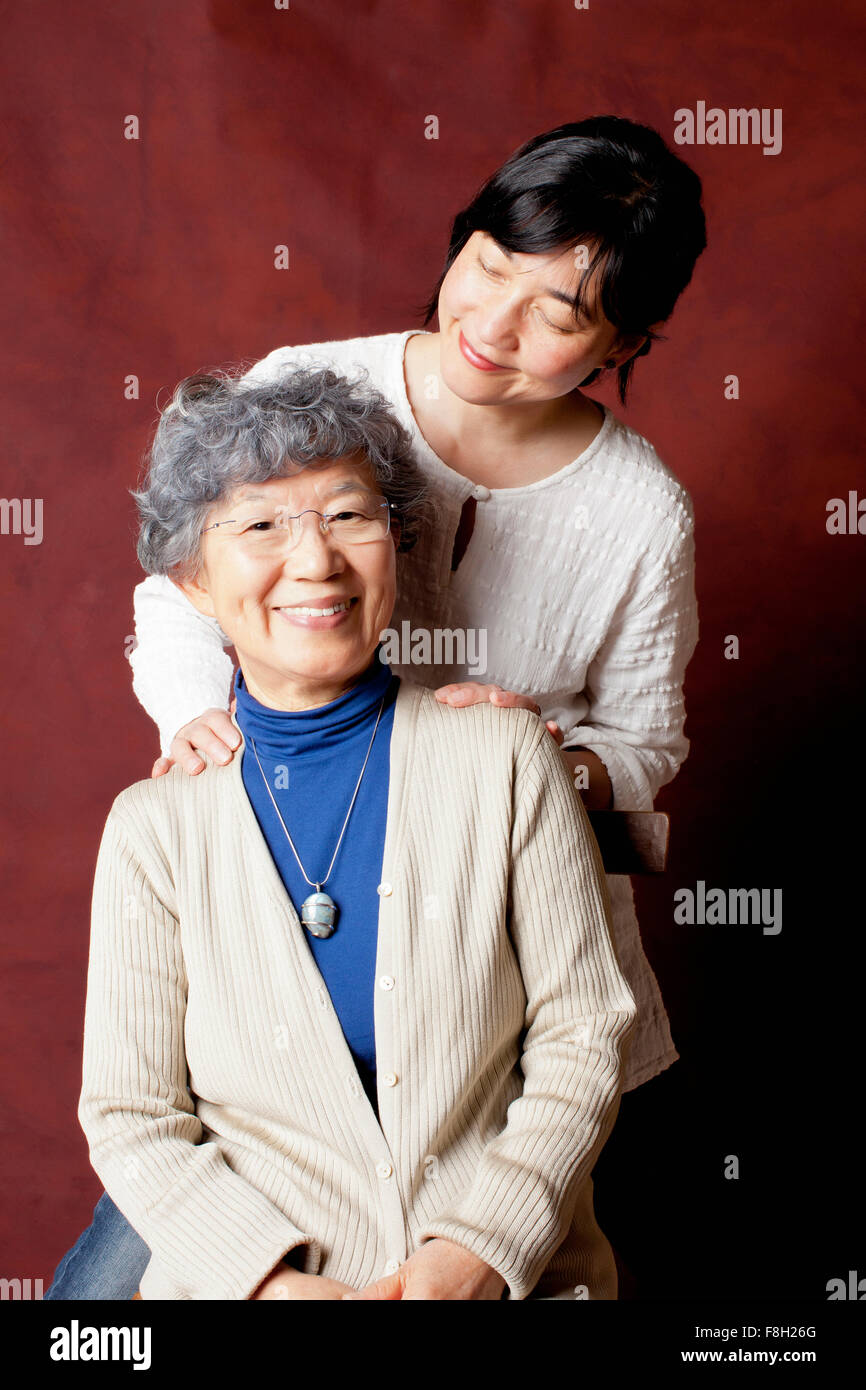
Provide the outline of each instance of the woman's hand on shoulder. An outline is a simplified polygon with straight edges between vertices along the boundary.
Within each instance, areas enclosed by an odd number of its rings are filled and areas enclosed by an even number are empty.
[[[218,764],[227,764],[240,744],[240,735],[231,720],[229,711],[212,707],[177,731],[171,743],[168,756],[162,756],[154,763],[151,774],[154,778],[164,775],[176,763],[192,776],[202,772],[206,764],[196,750],[200,750]],[[236,706],[233,699],[231,710]]]
[[[459,707],[488,702],[501,707],[526,708],[540,716],[541,712],[540,706],[532,697],[505,690],[499,685],[474,682],[459,682],[437,688],[434,693],[440,702]],[[565,737],[555,721],[545,721],[547,729],[560,745]]]
[[[424,1243],[400,1267],[394,1274],[383,1277],[358,1292],[342,1295],[343,1299],[372,1300],[462,1300],[489,1301],[501,1299],[507,1283],[502,1275],[468,1249],[443,1238],[435,1238]]]

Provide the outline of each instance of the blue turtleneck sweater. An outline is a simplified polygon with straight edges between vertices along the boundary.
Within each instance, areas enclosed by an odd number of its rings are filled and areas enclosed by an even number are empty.
[[[301,902],[316,889],[305,881],[269,797],[252,748],[252,741],[307,876],[315,882],[326,875],[368,747],[381,699],[386,699],[364,775],[332,871],[322,887],[338,905],[337,927],[330,938],[321,939],[302,929],[328,990],[365,1089],[377,1115],[374,998],[380,882],[386,829],[391,733],[399,678],[380,660],[378,655],[351,690],[324,706],[290,713],[262,705],[247,690],[240,670],[235,674],[236,718],[246,742],[242,760],[243,781],[261,829],[288,894],[300,918]]]

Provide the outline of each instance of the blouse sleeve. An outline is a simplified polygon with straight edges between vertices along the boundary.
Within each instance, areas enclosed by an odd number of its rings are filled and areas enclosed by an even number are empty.
[[[167,754],[173,737],[181,727],[210,708],[228,709],[234,664],[225,648],[229,643],[218,622],[199,612],[180,589],[166,576],[153,575],[140,583],[134,590],[135,644],[129,658],[133,673],[133,689],[138,699],[159,729],[161,753]]]
[[[317,1273],[322,1255],[320,1244],[228,1166],[215,1142],[205,1141],[188,1086],[184,1033],[187,984],[171,875],[156,843],[149,843],[140,826],[127,824],[116,802],[105,826],[95,873],[84,1036],[83,1079],[78,1115],[89,1145],[91,1163],[110,1196],[149,1247],[162,1275],[167,1276],[183,1299],[246,1300],[289,1250],[307,1244],[306,1272]]]
[[[522,747],[515,788],[515,810],[511,843],[512,888],[509,926],[526,992],[525,1029],[520,1066],[524,1079],[522,1093],[509,1105],[504,1129],[484,1147],[471,1184],[418,1233],[418,1242],[441,1236],[471,1250],[504,1276],[511,1299],[526,1299],[570,1227],[578,1195],[614,1123],[619,1099],[624,1046],[636,1019],[636,1004],[617,962],[611,938],[610,907],[600,856],[583,805],[553,741],[534,720]]]
[[[596,753],[605,765],[613,785],[615,810],[651,810],[658,789],[673,779],[690,748],[685,734],[684,674],[697,643],[698,621],[694,581],[694,547],[692,523],[660,558],[648,561],[623,601],[587,673],[584,693],[590,704],[583,720],[565,731],[564,747],[584,747]]]

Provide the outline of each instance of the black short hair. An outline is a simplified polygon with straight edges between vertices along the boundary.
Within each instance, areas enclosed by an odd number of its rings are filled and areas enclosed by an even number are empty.
[[[430,299],[419,308],[425,327],[433,319],[444,277],[473,232],[482,230],[511,252],[538,254],[589,243],[595,248],[583,273],[575,303],[575,317],[579,314],[590,275],[598,268],[599,301],[606,318],[624,335],[646,336],[647,342],[617,370],[619,398],[625,404],[635,358],[647,354],[658,335],[649,325],[667,320],[707,244],[701,180],[654,129],[621,117],[604,115],[557,127],[526,142],[484,183],[469,205],[455,216],[445,265]],[[590,384],[598,374],[597,369],[579,385]]]

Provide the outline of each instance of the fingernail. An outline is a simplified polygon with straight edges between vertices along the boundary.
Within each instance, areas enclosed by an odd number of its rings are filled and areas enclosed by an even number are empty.
[[[347,1294],[342,1296],[342,1301],[355,1300],[355,1294]]]
[[[200,769],[203,765],[201,761],[197,759],[190,759],[185,765],[187,772],[194,772]]]

